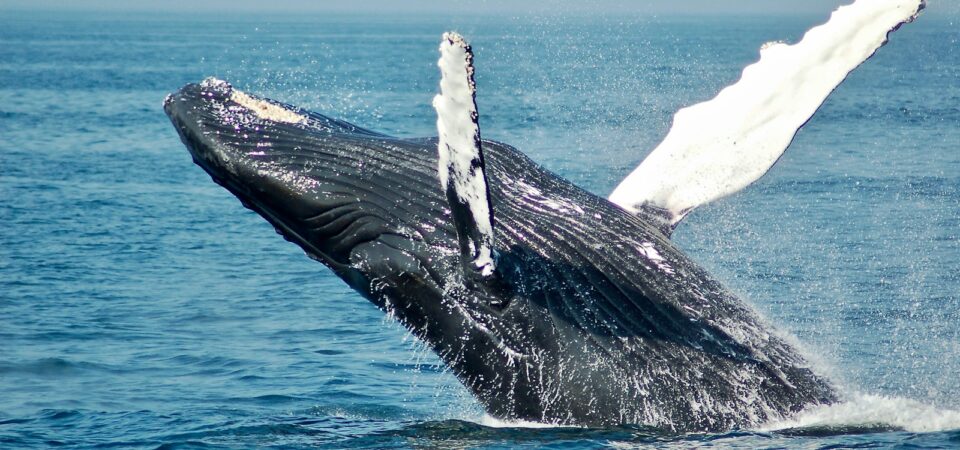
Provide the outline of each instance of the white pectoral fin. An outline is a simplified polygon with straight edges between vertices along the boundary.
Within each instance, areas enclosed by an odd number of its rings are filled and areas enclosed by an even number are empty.
[[[725,88],[714,99],[679,110],[667,137],[610,195],[609,200],[629,211],[645,216],[663,217],[668,234],[684,216],[696,207],[739,191],[764,175],[776,162],[790,144],[797,130],[805,124],[829,95],[853,69],[872,56],[877,49],[886,43],[888,34],[903,24],[912,21],[924,6],[924,0],[857,0],[852,4],[838,8],[826,23],[808,30],[797,44],[769,43],[761,48],[759,61],[745,68],[739,81]]]
[[[472,50],[462,37],[455,33],[445,33],[441,42],[438,65],[441,72],[440,93],[432,101],[437,113],[439,177],[449,203],[457,231],[462,256],[469,267],[483,278],[493,275],[495,264],[493,221],[479,133],[478,117],[475,100],[475,88]]]

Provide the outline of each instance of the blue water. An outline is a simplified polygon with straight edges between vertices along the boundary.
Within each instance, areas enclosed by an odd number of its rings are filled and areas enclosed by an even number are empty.
[[[213,74],[246,89],[401,136],[431,135],[435,125],[430,101],[437,85],[436,48],[440,32],[455,27],[474,42],[484,136],[512,143],[552,170],[603,196],[663,137],[677,108],[705,99],[734,80],[766,40],[794,39],[827,16],[667,17],[551,16],[453,17],[198,15],[0,12],[0,448],[93,447],[145,448],[354,447],[498,448],[695,447],[960,446],[960,227],[960,16],[933,4],[920,20],[893,34],[891,43],[850,77],[799,134],[791,150],[767,177],[744,192],[697,211],[678,228],[675,241],[781,328],[793,334],[823,369],[842,384],[852,404],[792,426],[709,435],[673,435],[641,426],[607,429],[537,428],[493,422],[431,353],[319,264],[310,260],[196,168],[160,108],[164,94]]]

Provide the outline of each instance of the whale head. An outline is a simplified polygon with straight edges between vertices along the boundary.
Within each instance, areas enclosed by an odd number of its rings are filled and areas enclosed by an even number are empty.
[[[422,202],[403,203],[401,198],[412,196],[417,187],[405,183],[403,163],[416,164],[409,157],[401,158],[390,153],[409,153],[403,142],[319,115],[303,112],[287,105],[249,95],[220,80],[209,78],[198,84],[190,84],[165,99],[164,108],[194,159],[216,182],[232,192],[249,208],[264,216],[284,236],[302,246],[308,255],[321,261],[338,271],[350,271],[355,264],[350,255],[357,247],[377,241],[379,236],[410,233],[415,230],[397,230],[398,212],[416,213]]]
[[[363,296],[394,317],[431,346],[462,380],[475,386],[506,382],[496,372],[520,353],[507,345],[497,325],[487,319],[504,306],[505,293],[495,289],[467,289],[471,282],[460,275],[456,232],[437,174],[436,139],[398,139],[274,101],[243,93],[222,80],[208,79],[198,84],[189,84],[165,98],[164,109],[196,163],[206,171],[214,181],[234,194],[245,206],[263,216],[286,239],[300,246],[308,256],[325,264]],[[484,387],[489,391],[504,388]]]

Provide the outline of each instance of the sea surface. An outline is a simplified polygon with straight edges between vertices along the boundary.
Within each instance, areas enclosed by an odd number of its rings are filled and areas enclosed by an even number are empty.
[[[638,425],[598,429],[497,422],[485,413],[430,351],[323,267],[305,256],[195,166],[161,109],[162,98],[186,83],[217,75],[238,87],[404,137],[435,134],[431,99],[438,88],[437,49],[440,33],[455,28],[472,41],[476,52],[478,102],[484,136],[512,143],[546,167],[604,196],[664,137],[676,109],[710,98],[756,58],[764,41],[796,39],[828,15],[678,16],[554,14],[496,16],[177,14],[0,11],[0,448],[398,448],[871,447],[960,448],[960,14],[934,2],[917,22],[905,26],[833,94],[769,175],[743,192],[698,210],[680,225],[674,241],[780,328],[792,334],[820,368],[843,387],[847,403],[759,429],[677,435]]]

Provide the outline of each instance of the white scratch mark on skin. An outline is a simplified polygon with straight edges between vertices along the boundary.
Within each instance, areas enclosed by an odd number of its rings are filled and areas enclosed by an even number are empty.
[[[643,242],[638,249],[641,255],[645,257],[656,265],[659,269],[668,274],[675,274],[674,270],[659,253],[651,242]]]
[[[272,103],[252,97],[241,91],[232,89],[230,99],[239,105],[250,110],[260,118],[277,122],[296,124],[301,124],[307,122],[307,117]]]
[[[516,180],[515,183],[523,192],[523,196],[527,199],[559,212],[568,213],[575,213],[582,216],[585,213],[582,207],[564,198],[549,198],[543,194],[541,190],[534,186],[522,180]],[[599,216],[597,213],[595,217]]]

